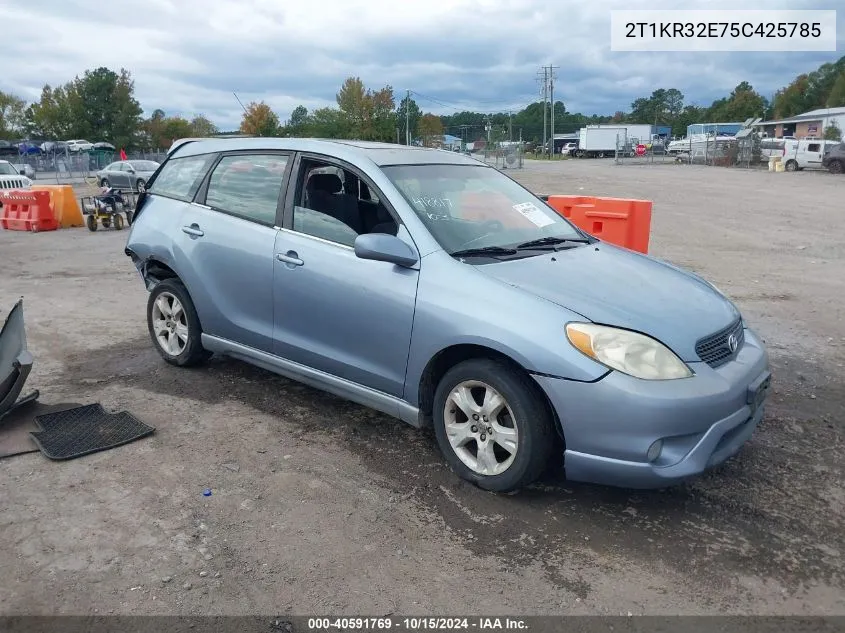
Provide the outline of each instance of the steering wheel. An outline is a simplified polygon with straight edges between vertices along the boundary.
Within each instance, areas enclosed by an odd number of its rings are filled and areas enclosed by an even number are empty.
[[[503,230],[504,230],[504,225],[499,220],[487,220],[480,223],[480,227],[487,230],[486,232],[479,236],[461,245],[461,250],[472,247],[472,245],[482,240],[487,237]]]

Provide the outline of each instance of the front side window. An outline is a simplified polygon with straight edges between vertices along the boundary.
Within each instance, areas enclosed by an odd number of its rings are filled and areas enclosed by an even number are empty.
[[[149,189],[150,193],[162,195],[186,201],[192,200],[202,181],[207,171],[208,167],[215,157],[212,153],[207,155],[191,156],[170,159],[164,166]]]
[[[404,165],[383,167],[383,171],[404,197],[443,249],[450,253],[470,248],[499,247],[512,248],[529,241],[544,238],[557,238],[581,241],[586,237],[555,211],[523,187],[491,167],[466,165]]]
[[[276,154],[248,155],[227,156],[221,159],[211,175],[206,196],[206,206],[265,224],[274,225],[288,157]]]

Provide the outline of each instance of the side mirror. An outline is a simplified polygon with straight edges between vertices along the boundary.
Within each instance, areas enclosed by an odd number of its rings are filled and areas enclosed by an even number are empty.
[[[356,256],[362,259],[387,262],[404,267],[411,267],[419,261],[418,254],[414,249],[399,238],[390,234],[372,233],[359,235],[354,242],[354,249]]]

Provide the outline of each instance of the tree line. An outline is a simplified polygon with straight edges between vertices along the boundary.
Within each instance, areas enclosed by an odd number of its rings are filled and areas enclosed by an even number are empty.
[[[309,110],[303,105],[297,106],[285,121],[266,103],[258,100],[245,106],[239,132],[252,135],[342,138],[405,143],[406,135],[430,145],[445,133],[470,141],[486,139],[539,141],[542,137],[544,113],[550,116],[550,105],[535,101],[514,112],[489,112],[459,111],[444,116],[422,111],[415,97],[441,108],[449,104],[413,92],[398,100],[391,85],[369,89],[359,77],[346,78],[336,95],[336,106]],[[216,135],[218,128],[203,114],[186,118],[155,109],[146,117],[134,94],[134,82],[128,70],[115,71],[102,67],[85,72],[62,86],[45,85],[38,101],[29,104],[17,95],[0,92],[0,139],[59,139],[84,138],[93,142],[106,141],[127,149],[166,149],[175,138]],[[605,123],[651,123],[671,126],[673,135],[684,136],[687,126],[694,123],[741,121],[751,117],[786,118],[817,108],[845,106],[845,57],[800,75],[769,98],[759,93],[749,82],[743,81],[728,94],[706,106],[687,103],[684,94],[676,88],[660,88],[631,102],[630,110],[604,115],[588,115],[568,112],[563,101],[554,102],[555,133],[573,132],[586,125]]]

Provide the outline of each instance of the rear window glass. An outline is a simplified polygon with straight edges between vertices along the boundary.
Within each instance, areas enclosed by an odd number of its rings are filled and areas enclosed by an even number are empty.
[[[192,200],[198,189],[210,163],[214,160],[214,155],[191,156],[180,158],[173,158],[165,163],[149,190],[152,193],[187,201]]]
[[[275,224],[277,208],[288,158],[283,155],[272,154],[270,155],[247,155],[229,156],[222,158],[211,175],[205,201],[207,205],[215,209],[231,213],[247,219],[270,225]]]

